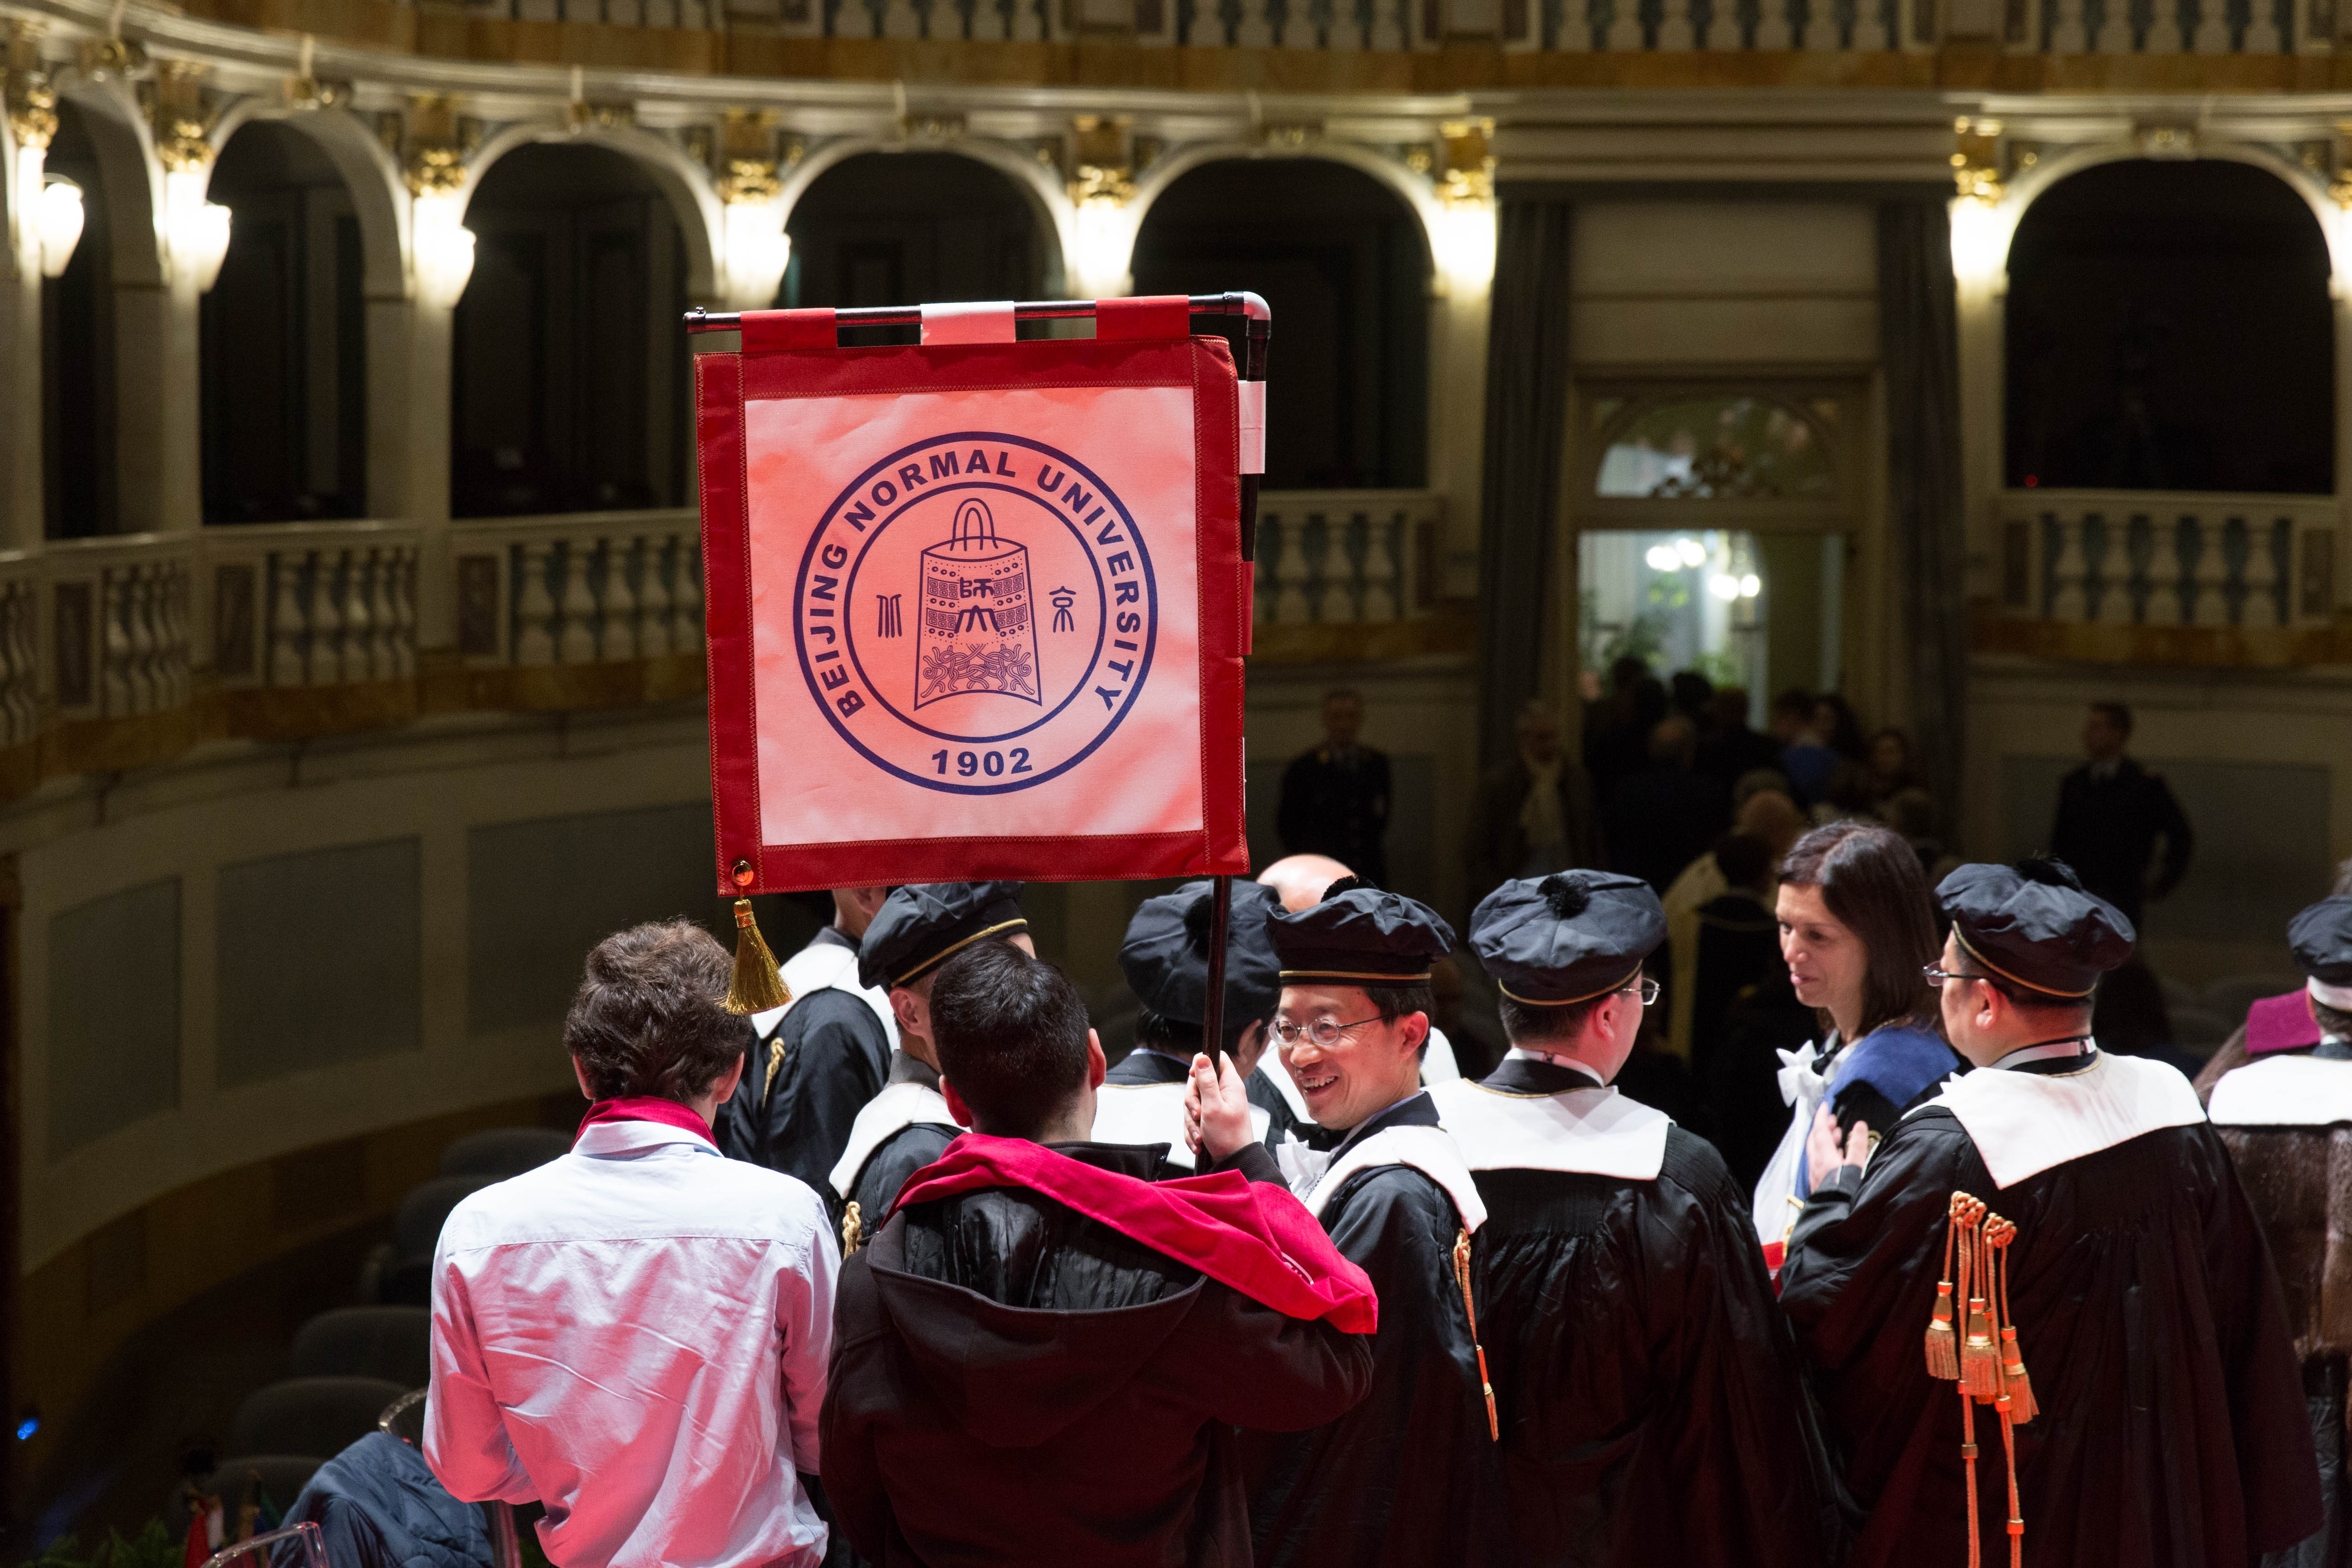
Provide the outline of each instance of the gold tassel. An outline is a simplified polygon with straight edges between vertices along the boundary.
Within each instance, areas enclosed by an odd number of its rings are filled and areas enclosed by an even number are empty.
[[[847,1204],[841,1224],[842,1256],[845,1258],[858,1249],[861,1238],[862,1222],[860,1205],[853,1200]]]
[[[1960,1383],[1969,1394],[1989,1403],[2000,1393],[2000,1372],[1996,1342],[1986,1294],[1990,1282],[1986,1279],[1980,1225],[1988,1210],[1982,1203],[1971,1198],[1969,1225],[1961,1244],[1967,1253],[1970,1280],[1966,1291],[1967,1306],[1966,1332],[1960,1349]]]
[[[1969,1568],[1981,1568],[1975,1409],[1979,1403],[1993,1406],[2000,1423],[2010,1500],[2006,1523],[2011,1568],[2021,1568],[2023,1523],[2015,1464],[2014,1428],[2038,1414],[2009,1311],[2007,1250],[2017,1236],[2016,1226],[1969,1194],[1954,1192],[1948,1213],[1946,1274],[1927,1342],[1930,1373],[1960,1382]],[[1945,1371],[1938,1363],[1937,1331],[1941,1328],[1948,1344],[1950,1304],[1955,1298],[1967,1300],[1966,1334],[1956,1368]]]
[[[2018,1426],[2031,1423],[2039,1413],[2007,1300],[2009,1268],[2007,1250],[2017,1236],[2014,1224],[1996,1215],[1987,1224],[1987,1242],[1997,1269],[2002,1384],[2010,1405],[2010,1420]]]
[[[1986,1289],[2004,1355],[2001,1391],[1995,1403],[2000,1423],[2008,1482],[2009,1511],[2006,1522],[2011,1568],[2021,1568],[2023,1523],[2015,1464],[2014,1427],[2019,1421],[2032,1418],[2030,1387],[2024,1384],[2021,1360],[2017,1360],[2014,1324],[2008,1321],[2006,1248],[2016,1234],[2015,1226],[1998,1215],[1990,1215],[1982,1232],[1988,1282]],[[2017,1381],[2010,1382],[2012,1359]],[[2018,1402],[2021,1396],[2027,1402],[2022,1413]]]
[[[1930,1376],[1948,1381],[1959,1378],[1959,1367],[1953,1322],[1954,1314],[1952,1273],[1956,1237],[1967,1200],[1965,1194],[1955,1193],[1948,1215],[1943,1277],[1938,1285],[1937,1295],[1925,1339],[1925,1357]]]
[[[739,897],[734,902],[734,915],[738,930],[734,967],[725,1003],[727,1012],[740,1016],[767,1011],[788,1005],[793,999],[782,980],[775,960],[759,931],[750,898]],[[753,879],[753,868],[748,860],[738,860],[731,870],[737,887],[748,889]]]
[[[1458,1284],[1463,1297],[1477,1363],[1480,1381],[1489,1423],[1491,1441],[1499,1441],[1499,1426],[1496,1404],[1482,1345],[1479,1342],[1471,1279],[1471,1239],[1466,1227],[1459,1231],[1454,1253],[1454,1263]]]

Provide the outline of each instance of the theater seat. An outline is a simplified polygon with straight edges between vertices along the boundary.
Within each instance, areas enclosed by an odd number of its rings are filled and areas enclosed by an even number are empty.
[[[432,1258],[443,1223],[460,1201],[497,1179],[485,1174],[438,1176],[419,1184],[404,1195],[396,1214],[393,1238],[396,1259],[402,1262]]]
[[[500,1180],[533,1169],[569,1152],[572,1135],[545,1128],[515,1127],[486,1130],[456,1140],[441,1153],[438,1169],[442,1177],[483,1176]]]
[[[405,1387],[423,1386],[429,1377],[430,1314],[425,1307],[403,1305],[337,1309],[310,1319],[298,1330],[289,1359],[288,1374],[294,1377],[359,1376],[386,1379]]]
[[[414,1187],[403,1199],[395,1216],[394,1237],[388,1248],[371,1258],[362,1275],[362,1296],[381,1304],[426,1306],[430,1299],[430,1266],[442,1226],[454,1207],[465,1197],[499,1179],[489,1175],[439,1176]]]
[[[236,1454],[310,1455],[322,1461],[373,1429],[383,1410],[406,1392],[406,1385],[387,1379],[364,1376],[310,1376],[287,1379],[255,1392],[240,1405],[231,1424],[227,1447]]]

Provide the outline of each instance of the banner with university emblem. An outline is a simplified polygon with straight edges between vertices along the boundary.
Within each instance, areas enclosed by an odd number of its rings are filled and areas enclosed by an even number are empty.
[[[1191,334],[1191,306],[1181,297],[1049,309],[1097,313],[1096,338],[1013,342],[1014,306],[923,307],[923,345],[838,348],[838,326],[881,312],[747,312],[740,353],[696,355],[717,861],[727,893],[996,877],[1036,880],[1199,876],[1245,872],[1241,727],[1251,584],[1242,540],[1244,444],[1255,438],[1262,381],[1242,384],[1224,340]]]

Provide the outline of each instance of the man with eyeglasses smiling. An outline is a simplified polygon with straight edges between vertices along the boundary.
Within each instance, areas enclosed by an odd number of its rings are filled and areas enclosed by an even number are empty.
[[[1328,1155],[1286,1142],[1286,1175],[1342,1254],[1370,1276],[1381,1303],[1371,1392],[1343,1417],[1303,1435],[1243,1433],[1256,1568],[1423,1568],[1427,1564],[1498,1563],[1499,1483],[1466,1285],[1468,1239],[1486,1217],[1474,1178],[1418,1079],[1429,1025],[1431,963],[1453,949],[1453,930],[1428,907],[1349,878],[1334,883],[1316,905],[1267,917],[1283,984],[1275,1026],[1282,1057],[1316,1123],[1345,1136]],[[1186,1112],[1202,1148],[1221,1161],[1253,1138],[1245,1086],[1228,1063],[1218,1069],[1196,1058]]]
[[[1659,987],[1641,971],[1666,936],[1659,897],[1639,878],[1587,869],[1503,883],[1474,912],[1469,944],[1496,985],[1510,1050],[1494,1074],[1431,1090],[1444,1122],[1467,1157],[1489,1217],[1475,1237],[1472,1276],[1505,1460],[1512,1563],[1635,1568],[1653,1563],[1735,1563],[1746,1568],[1813,1568],[1838,1535],[1829,1467],[1787,1322],[1777,1308],[1745,1192],[1710,1144],[1610,1086],[1631,1052]]]
[[[2136,937],[2130,921],[2055,860],[1960,867],[1937,890],[1952,930],[1932,975],[1948,1036],[1976,1068],[1894,1124],[1874,1153],[1866,1124],[1814,1134],[1812,1193],[1789,1242],[1780,1298],[1810,1361],[1852,1497],[1869,1515],[1850,1560],[1854,1568],[1960,1561],[1970,1498],[1979,1500],[1979,1529],[1996,1542],[2014,1527],[1998,1447],[1986,1449],[1992,1469],[1969,1487],[1951,1384],[1931,1376],[1921,1345],[1945,1267],[1952,1194],[1966,1192],[2016,1226],[2005,1272],[2006,1309],[2040,1413],[2017,1430],[2014,1466],[2027,1562],[2094,1568],[2242,1564],[2309,1536],[2321,1521],[2315,1460],[2278,1276],[2228,1153],[2185,1079],[2168,1064],[2100,1051],[2089,1033],[2098,979],[2127,960]],[[1989,1410],[1979,1415],[1978,1442],[1998,1444],[2002,1431]]]

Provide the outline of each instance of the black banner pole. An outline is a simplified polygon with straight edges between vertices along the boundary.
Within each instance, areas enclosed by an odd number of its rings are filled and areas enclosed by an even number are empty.
[[[1208,954],[1207,990],[1204,1003],[1203,1047],[1214,1064],[1224,1056],[1225,1000],[1228,936],[1231,916],[1232,876],[1219,875],[1213,878],[1213,921]]]

